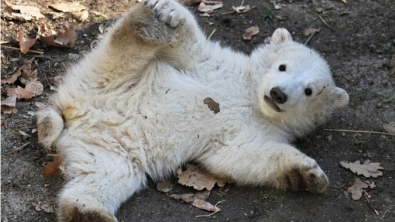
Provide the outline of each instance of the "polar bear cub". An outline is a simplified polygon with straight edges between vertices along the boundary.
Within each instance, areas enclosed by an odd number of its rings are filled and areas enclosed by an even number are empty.
[[[144,188],[148,176],[155,180],[161,180],[172,175],[178,167],[189,161],[194,161],[217,176],[231,179],[242,185],[259,185],[292,190],[305,189],[314,193],[324,193],[328,185],[328,178],[314,160],[296,149],[289,143],[296,137],[304,135],[328,119],[333,110],[346,106],[349,98],[344,90],[335,86],[327,63],[314,51],[292,40],[290,33],[284,29],[276,29],[269,44],[260,46],[249,56],[233,51],[207,39],[190,12],[173,0],[146,0],[131,8],[114,26],[98,46],[77,64],[70,68],[55,94],[50,99],[50,106],[38,111],[38,124],[41,129],[40,140],[46,148],[55,147],[62,160],[63,172],[68,181],[59,195],[58,221],[117,221],[114,215],[121,204],[138,190]],[[214,110],[209,103],[218,105]]]

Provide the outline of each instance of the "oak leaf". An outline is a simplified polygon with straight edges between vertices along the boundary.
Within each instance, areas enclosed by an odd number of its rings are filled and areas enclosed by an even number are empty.
[[[183,185],[190,186],[197,190],[201,190],[205,188],[210,191],[214,186],[216,183],[219,187],[223,187],[227,183],[231,182],[225,179],[218,178],[214,176],[195,165],[189,164],[186,165],[186,170],[178,174],[178,178],[179,178],[178,182]]]
[[[363,189],[366,188],[368,188],[368,184],[364,182],[363,182],[358,178],[357,177],[353,185],[354,186],[352,186],[348,188],[348,192],[352,194],[352,196],[351,196],[353,200],[359,200],[361,198],[364,191]]]
[[[223,2],[221,1],[214,1],[202,0],[199,5],[198,7],[198,11],[202,12],[211,13],[209,12],[214,12],[214,10],[219,9],[223,7]]]
[[[36,80],[29,81],[25,87],[26,90],[30,90],[33,91],[34,95],[32,96],[35,97],[41,95],[43,92],[43,84],[37,80],[35,79]]]
[[[76,12],[86,10],[86,7],[82,5],[80,5],[80,2],[60,2],[62,3],[57,3],[48,5],[48,7],[52,8],[58,11],[65,12]]]
[[[208,211],[213,211],[217,212],[222,210],[221,209],[217,207],[206,201],[210,194],[210,191],[205,191],[203,192],[197,192],[196,194],[188,193],[179,195],[175,194],[169,195],[173,198],[177,200],[181,200],[187,203],[191,203],[194,206],[200,209]]]
[[[31,6],[13,5],[10,3],[6,1],[5,0],[5,4],[7,8],[7,12],[13,16],[10,18],[16,18],[20,20],[26,20],[26,21],[30,20],[34,17],[37,19],[46,17],[42,14],[41,13],[39,8]],[[18,11],[20,12],[15,12]]]
[[[25,35],[22,31],[18,31],[17,36],[17,40],[19,43],[21,53],[26,54],[32,46],[33,46],[37,39],[37,37],[32,39],[25,37]]]
[[[245,30],[245,32],[242,36],[244,40],[251,40],[252,36],[253,36],[259,33],[259,27],[257,26],[253,26],[248,28]]]
[[[383,124],[383,127],[388,133],[395,134],[395,121],[393,122],[391,122],[387,124]]]
[[[17,113],[18,111],[15,106],[16,106],[16,99],[17,99],[16,95],[8,97],[6,99],[1,101],[1,112],[5,113],[6,114],[10,114]]]
[[[59,31],[56,36],[55,40],[53,36],[45,36],[48,35],[48,30],[47,32],[46,28],[44,24],[40,25],[39,30],[38,32],[41,33],[39,37],[39,40],[50,46],[61,47],[74,47],[78,34],[76,32],[74,26],[72,26],[66,27],[64,31]]]
[[[26,89],[19,86],[16,87],[18,88],[11,88],[7,89],[7,96],[11,97],[12,96],[16,96],[16,97],[18,100],[23,99],[27,100],[31,99],[35,95],[34,91],[30,90],[31,89]]]
[[[61,171],[60,167],[61,161],[59,157],[60,156],[55,155],[53,159],[53,162],[47,162],[43,169],[42,174],[45,176],[50,176],[57,175],[61,173]]]
[[[379,176],[382,176],[383,174],[380,170],[385,169],[379,165],[381,164],[379,163],[373,163],[368,160],[367,160],[362,164],[361,165],[360,161],[355,161],[354,163],[350,163],[342,161],[340,163],[344,168],[349,169],[354,173],[355,173],[358,175],[362,175],[367,178],[371,177],[376,178]]]
[[[19,68],[15,68],[13,71],[7,74],[6,75],[1,77],[1,82],[2,84],[6,83],[9,84],[13,84],[21,74],[21,69]]]
[[[167,192],[171,191],[172,187],[173,189],[174,184],[169,181],[165,181],[163,182],[159,182],[157,185],[157,190],[163,192],[167,193]]]

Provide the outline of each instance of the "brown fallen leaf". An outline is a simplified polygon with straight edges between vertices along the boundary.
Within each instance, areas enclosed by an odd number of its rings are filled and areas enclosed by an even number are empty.
[[[353,163],[349,163],[342,161],[340,163],[344,168],[349,169],[354,173],[355,173],[358,175],[362,175],[366,177],[367,178],[371,177],[376,178],[379,176],[382,176],[383,174],[380,170],[385,169],[379,165],[381,164],[379,163],[372,163],[368,160],[367,160],[362,164],[361,165],[360,161],[356,161]]]
[[[59,167],[61,163],[59,156],[55,155],[53,159],[53,162],[47,162],[43,169],[42,174],[45,176],[50,176],[57,175],[61,173],[61,169]]]
[[[391,122],[387,124],[383,124],[383,127],[388,133],[395,134],[395,121],[393,122]]]
[[[358,178],[357,177],[353,185],[354,186],[352,186],[348,188],[348,192],[352,194],[352,196],[351,196],[353,200],[359,200],[361,198],[364,191],[363,189],[366,188],[368,188],[368,184],[367,184],[363,182]]]
[[[86,20],[89,16],[89,14],[87,10],[81,10],[83,11],[79,11],[73,12],[71,13],[75,19],[76,19],[82,22]]]
[[[157,190],[163,192],[167,193],[167,192],[171,191],[172,187],[173,189],[174,184],[169,181],[165,181],[163,182],[159,182],[157,185]]]
[[[1,112],[5,113],[6,114],[10,114],[17,113],[18,111],[15,106],[16,106],[16,102],[17,98],[15,94],[14,96],[7,97],[6,99],[1,101]]]
[[[371,189],[375,189],[377,187],[375,183],[374,182],[370,182],[369,187]]]
[[[215,10],[219,9],[223,7],[223,2],[221,1],[214,1],[202,0],[199,5],[198,7],[198,11],[203,12],[210,13],[215,11],[213,10]]]
[[[33,17],[37,19],[43,18],[46,17],[42,14],[41,13],[39,8],[31,6],[13,5],[7,1],[5,1],[5,4],[7,7],[6,11],[14,17],[19,19],[22,20],[22,19],[27,21],[32,20]],[[15,12],[18,11],[20,12]]]
[[[41,35],[39,36],[39,40],[50,46],[61,47],[74,47],[78,34],[76,32],[73,25],[69,27],[66,27],[64,31],[58,31],[57,35],[55,40],[52,36],[47,36]],[[49,33],[45,29],[45,25],[40,25],[39,29],[39,33]]]
[[[179,195],[175,194],[169,195],[173,198],[177,200],[181,200],[187,203],[191,203],[194,206],[200,209],[208,211],[216,212],[221,211],[221,209],[217,207],[206,201],[210,194],[210,191],[206,191],[202,192],[197,192],[196,194],[188,193]]]
[[[19,100],[23,99],[28,100],[34,97],[35,92],[29,89],[25,89],[19,86],[16,87],[18,88],[11,88],[7,89],[7,96],[11,97],[12,96],[17,96],[15,97]]]
[[[38,76],[38,74],[37,70],[32,71],[34,72],[22,72],[22,74],[19,78],[20,82],[25,85],[27,85],[29,82],[37,80]]]
[[[180,194],[182,195],[175,194],[169,195],[173,198],[177,200],[181,200],[187,203],[192,203],[194,199],[195,195],[196,194],[188,193],[186,194]]]
[[[26,54],[32,46],[33,46],[37,39],[37,37],[33,39],[32,39],[25,37],[25,35],[22,31],[18,31],[17,36],[17,40],[19,43],[21,53]]]
[[[11,72],[9,73],[4,76],[1,77],[1,84],[5,84],[5,83],[9,84],[13,84],[21,74],[21,70],[20,68],[16,68]]]
[[[257,26],[253,26],[248,28],[245,30],[245,32],[242,36],[244,40],[251,40],[252,36],[253,36],[259,33],[259,27]]]
[[[48,203],[49,202],[44,202],[42,203],[40,202],[36,204],[33,203],[33,207],[34,206],[36,211],[43,211],[47,213],[54,213],[55,211],[55,210],[54,206]]]
[[[305,29],[303,32],[304,35],[307,36],[308,36],[314,33],[319,32],[319,29],[311,28],[307,28],[309,29]]]
[[[208,97],[203,100],[204,104],[206,104],[210,110],[211,110],[215,113],[213,114],[218,114],[216,113],[220,112],[220,107],[219,103],[215,102],[212,98]]]
[[[245,5],[247,6],[241,5],[239,6],[232,6],[233,11],[235,11],[235,12],[240,14],[242,13],[246,13],[246,12],[250,11],[251,8],[250,5]]]
[[[183,185],[190,186],[197,190],[201,190],[205,188],[210,191],[214,186],[216,183],[219,187],[223,187],[228,181],[228,183],[233,182],[225,179],[217,178],[209,173],[199,168],[198,166],[190,164],[186,164],[186,170],[181,172],[178,176],[179,180],[177,182]]]
[[[212,212],[216,212],[221,211],[221,209],[217,207],[216,207],[210,203],[205,201],[205,200],[198,199],[194,199],[194,202],[193,200],[192,205],[200,209]]]
[[[32,96],[35,97],[41,95],[43,92],[43,87],[42,83],[35,79],[36,80],[29,81],[27,85],[25,87],[26,90],[30,90],[33,91],[34,95]]]
[[[88,9],[84,6],[79,4],[81,3],[79,2],[60,2],[62,3],[57,3],[48,5],[48,7],[49,7],[58,11],[65,12],[75,12],[82,11]]]

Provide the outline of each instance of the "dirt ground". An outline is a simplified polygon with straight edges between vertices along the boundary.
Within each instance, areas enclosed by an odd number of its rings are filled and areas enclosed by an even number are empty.
[[[307,44],[321,53],[331,66],[336,84],[347,90],[350,96],[349,106],[333,115],[333,119],[310,135],[297,141],[296,146],[316,160],[329,177],[331,183],[325,195],[315,195],[304,191],[288,192],[259,187],[240,187],[231,184],[221,188],[215,187],[207,201],[214,203],[225,200],[218,205],[223,211],[207,217],[195,217],[209,214],[190,205],[172,199],[169,194],[193,192],[192,188],[177,185],[168,193],[157,192],[155,182],[149,181],[149,187],[128,200],[117,213],[119,221],[293,221],[395,221],[395,137],[381,134],[329,131],[324,129],[341,129],[385,132],[382,125],[395,120],[395,0],[347,0],[347,4],[340,0],[279,0],[275,1],[263,0],[245,0],[243,5],[250,5],[253,9],[243,14],[232,13],[232,6],[241,5],[242,0],[227,0],[221,9],[207,17],[200,16],[196,6],[187,6],[195,15],[204,31],[214,40],[248,54],[277,28],[282,27],[289,29],[296,41],[304,43],[310,38],[302,33],[307,28],[321,29]],[[8,48],[19,46],[11,42],[3,45],[3,41],[12,41],[19,29],[34,35],[38,21],[23,22],[1,18],[1,76],[20,66],[23,60],[35,57],[32,67],[38,70],[39,80],[44,84],[44,94],[27,101],[17,101],[18,114],[1,114],[1,221],[55,221],[56,196],[64,181],[60,175],[47,177],[42,176],[43,164],[53,160],[38,143],[34,116],[30,111],[36,111],[35,102],[47,102],[55,76],[61,75],[68,66],[90,49],[91,45],[100,36],[99,25],[108,26],[110,20],[122,14],[135,1],[97,0],[80,1],[90,12],[88,21],[78,22],[69,12],[54,20],[50,13],[55,11],[46,6],[56,0],[28,0],[18,2],[22,5],[38,6],[45,17],[44,21],[49,28],[59,30],[69,24],[75,24],[79,35],[76,46],[72,48],[49,47],[38,42],[30,49],[44,51],[42,55],[30,52],[22,54],[17,50]],[[340,161],[357,161],[379,162],[384,169],[383,176],[373,179],[359,176],[340,166]],[[360,200],[353,200],[347,190],[357,178],[376,183],[376,188],[368,188]],[[261,31],[249,41],[244,41],[242,35],[245,29],[256,24]],[[2,100],[6,98],[6,88],[15,86],[17,82],[13,85],[1,85]],[[9,1],[14,5],[19,1]],[[27,133],[24,137],[19,131]],[[5,6],[2,1],[2,13]]]

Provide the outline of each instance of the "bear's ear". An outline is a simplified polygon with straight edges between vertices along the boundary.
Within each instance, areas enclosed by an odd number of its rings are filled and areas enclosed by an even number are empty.
[[[271,43],[274,44],[278,44],[289,41],[292,41],[292,37],[290,33],[284,28],[279,28],[275,30],[271,38]]]
[[[348,104],[349,100],[349,96],[347,92],[344,90],[340,88],[336,87],[334,95],[335,102],[334,107],[336,109],[340,109],[344,107]]]

